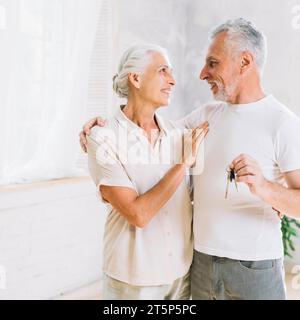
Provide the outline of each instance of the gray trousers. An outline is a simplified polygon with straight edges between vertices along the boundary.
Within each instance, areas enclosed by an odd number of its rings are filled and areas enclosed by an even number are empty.
[[[234,260],[227,258],[213,256],[194,251],[194,256],[191,271],[191,287],[192,299],[197,300],[240,300],[282,300],[286,299],[286,293],[284,279],[283,259],[279,259],[256,261],[250,261]]]

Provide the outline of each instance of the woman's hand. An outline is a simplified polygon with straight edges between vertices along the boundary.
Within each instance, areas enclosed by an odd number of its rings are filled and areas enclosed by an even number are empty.
[[[188,131],[188,133],[184,135],[183,150],[183,162],[186,166],[191,167],[195,164],[196,159],[199,147],[199,146],[203,141],[209,130],[209,125],[207,121],[206,122],[199,126],[193,129]]]

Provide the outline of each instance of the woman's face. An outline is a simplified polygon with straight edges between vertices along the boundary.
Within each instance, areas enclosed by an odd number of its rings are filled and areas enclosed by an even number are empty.
[[[151,54],[150,62],[141,77],[139,92],[142,99],[158,107],[161,106],[167,106],[170,101],[170,97],[172,89],[175,84],[175,80],[172,74],[172,69],[168,58],[161,53],[155,52]]]

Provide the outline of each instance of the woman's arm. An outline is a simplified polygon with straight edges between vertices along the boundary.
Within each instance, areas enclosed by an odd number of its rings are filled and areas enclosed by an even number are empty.
[[[182,181],[185,174],[186,164],[177,164],[169,170],[161,180],[153,187],[148,191],[140,196],[131,188],[111,186],[101,185],[100,190],[103,199],[108,202],[133,225],[141,228],[145,227],[148,223],[155,215],[166,203],[174,193]]]
[[[192,134],[192,139],[186,139],[184,145],[183,163],[174,165],[164,176],[160,181],[144,194],[138,195],[136,191],[127,187],[123,187],[100,185],[99,190],[101,192],[102,198],[108,202],[134,226],[142,228],[146,226],[149,222],[166,203],[172,196],[184,178],[186,168],[192,166],[195,162],[199,146],[208,132],[208,124],[206,123],[200,127],[202,128],[196,128]]]

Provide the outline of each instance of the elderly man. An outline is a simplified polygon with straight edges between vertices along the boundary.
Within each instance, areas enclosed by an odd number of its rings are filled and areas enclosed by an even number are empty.
[[[194,255],[191,273],[192,299],[285,299],[281,221],[275,211],[284,212],[287,216],[300,218],[300,140],[297,136],[300,132],[300,120],[290,111],[271,95],[265,95],[260,82],[266,58],[266,43],[264,35],[249,22],[243,19],[227,21],[212,32],[205,65],[200,74],[200,79],[208,82],[216,101],[199,108],[180,121],[188,128],[192,128],[205,120],[210,122],[210,134],[206,140],[204,172],[201,176],[194,176]],[[99,120],[94,119],[85,126],[85,131]],[[81,143],[85,142],[85,135],[81,132]]]

